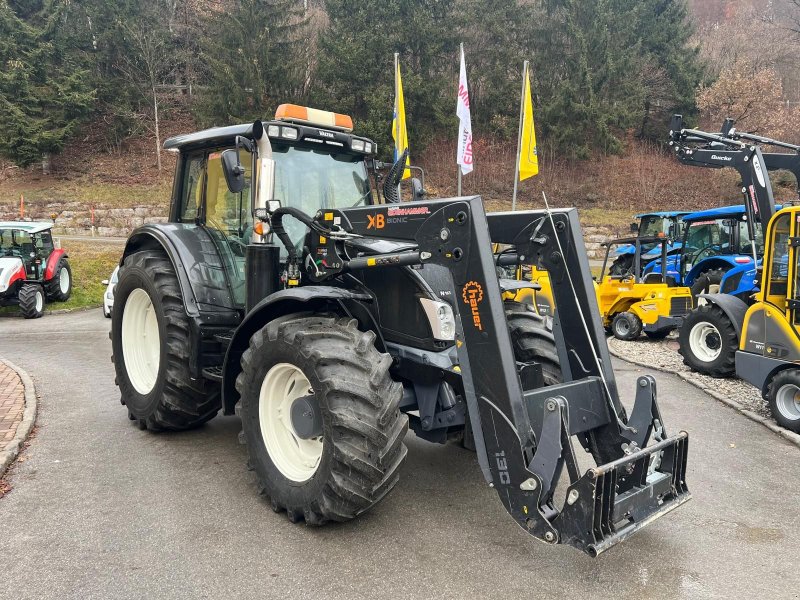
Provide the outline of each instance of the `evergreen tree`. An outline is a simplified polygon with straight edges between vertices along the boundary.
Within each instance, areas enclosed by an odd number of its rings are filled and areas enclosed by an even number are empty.
[[[59,6],[47,4],[40,12],[28,1],[24,6],[24,14],[37,25],[24,22],[6,0],[0,2],[0,109],[0,153],[20,166],[26,166],[62,150],[69,137],[88,112],[94,98],[94,92],[88,84],[87,72],[74,63],[68,54],[62,53],[54,42],[60,11]]]
[[[207,85],[197,113],[204,124],[224,124],[271,117],[277,105],[286,102],[301,103],[305,101],[308,61],[304,36],[307,27],[301,4],[294,0],[231,0],[222,12],[213,14],[205,26],[210,35],[203,39],[202,61],[207,67]]]

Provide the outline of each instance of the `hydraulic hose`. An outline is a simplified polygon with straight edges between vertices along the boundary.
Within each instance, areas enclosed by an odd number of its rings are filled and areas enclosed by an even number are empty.
[[[288,261],[291,263],[296,263],[297,257],[296,249],[282,224],[283,215],[288,215],[298,220],[311,229],[325,235],[330,233],[328,230],[323,228],[304,212],[298,209],[291,207],[281,207],[271,214],[271,224],[272,230],[282,243],[286,249],[288,254]]]

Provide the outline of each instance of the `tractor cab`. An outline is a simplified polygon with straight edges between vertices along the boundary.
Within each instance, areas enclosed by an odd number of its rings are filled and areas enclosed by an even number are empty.
[[[263,231],[263,224],[253,218],[255,191],[251,185],[256,154],[272,163],[273,181],[263,183],[269,188],[269,197],[278,200],[281,206],[298,209],[309,216],[320,210],[341,209],[373,204],[377,199],[370,182],[370,167],[377,149],[374,141],[352,134],[352,120],[349,116],[284,103],[277,109],[274,120],[263,123],[263,145],[270,151],[253,152],[256,146],[252,124],[215,128],[167,139],[164,148],[179,153],[169,221],[184,229],[203,228],[220,255],[220,263],[213,272],[205,274],[223,292],[231,293],[234,304],[243,308],[246,300],[245,259],[247,245]],[[241,189],[233,193],[227,184],[223,160],[225,152],[240,167]],[[287,218],[286,229],[295,246],[301,250],[306,227],[297,220]],[[212,303],[229,305],[219,296],[207,299]],[[287,251],[281,247],[281,259],[285,260]]]

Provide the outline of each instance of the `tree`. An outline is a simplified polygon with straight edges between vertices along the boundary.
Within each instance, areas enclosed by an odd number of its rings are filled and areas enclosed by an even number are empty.
[[[203,39],[202,59],[207,69],[207,85],[198,108],[198,115],[205,124],[224,123],[265,118],[282,102],[304,103],[307,86],[308,59],[304,37],[306,26],[301,4],[293,0],[230,0],[221,11],[210,16],[206,30],[214,33]]]
[[[42,23],[37,26],[24,22],[6,1],[0,1],[0,107],[0,153],[20,166],[27,166],[41,159],[46,170],[49,154],[61,151],[69,137],[88,113],[94,98],[94,92],[89,85],[87,72],[71,61],[69,56],[60,52],[53,42],[60,15],[57,4],[44,7],[45,13],[37,13],[34,17]]]

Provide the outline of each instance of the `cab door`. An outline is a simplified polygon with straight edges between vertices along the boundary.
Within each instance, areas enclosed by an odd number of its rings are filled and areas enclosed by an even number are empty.
[[[748,309],[745,319],[741,349],[771,358],[785,360],[798,360],[800,356],[800,345],[797,332],[800,325],[800,292],[797,281],[798,267],[798,219],[800,212],[794,211],[787,211],[774,217],[768,232],[767,249],[762,278],[762,291],[758,297],[762,299]]]
[[[241,192],[235,194],[229,191],[223,172],[221,158],[222,150],[208,152],[205,157],[205,166],[203,180],[203,193],[201,214],[199,220],[212,237],[222,260],[235,303],[239,306],[244,306],[246,293],[245,276],[245,250],[252,236],[253,219],[252,219],[250,187],[252,161],[250,152],[240,150],[241,165],[246,169],[245,176],[246,186]]]

